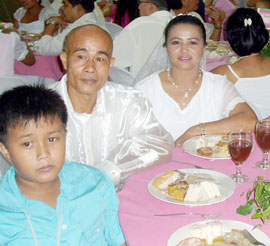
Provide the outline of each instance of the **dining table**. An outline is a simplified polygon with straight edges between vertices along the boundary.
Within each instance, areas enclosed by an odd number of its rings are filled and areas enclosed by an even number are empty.
[[[119,218],[126,240],[128,246],[166,246],[169,239],[176,230],[192,223],[208,220],[197,215],[171,216],[154,216],[158,214],[185,213],[196,213],[211,214],[221,212],[221,215],[214,220],[226,220],[243,222],[252,226],[256,226],[269,237],[270,235],[270,220],[266,220],[264,224],[261,219],[252,219],[252,214],[244,216],[237,213],[237,208],[246,203],[246,195],[248,191],[252,189],[255,180],[258,176],[262,176],[268,180],[270,170],[256,167],[256,162],[262,160],[262,153],[254,138],[252,152],[249,157],[242,166],[242,172],[249,176],[249,181],[244,183],[236,183],[234,193],[222,202],[200,206],[193,206],[182,204],[168,202],[160,199],[150,194],[148,186],[152,179],[165,172],[173,170],[190,169],[195,169],[200,170],[189,164],[193,164],[204,168],[201,170],[212,170],[226,175],[230,177],[236,172],[234,162],[229,158],[223,159],[203,158],[194,154],[190,154],[182,147],[175,147],[171,160],[164,164],[162,164],[129,177],[121,191],[118,193],[120,202],[119,211]]]

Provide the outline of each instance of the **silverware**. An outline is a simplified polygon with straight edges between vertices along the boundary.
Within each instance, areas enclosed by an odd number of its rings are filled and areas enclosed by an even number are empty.
[[[191,163],[179,161],[177,160],[172,160],[172,162],[176,162],[177,163],[190,165],[198,169],[207,169],[211,170],[211,168],[204,168],[202,167]]]
[[[156,214],[153,216],[186,216],[195,215],[200,216],[206,219],[213,219],[218,217],[222,215],[223,213],[223,211],[219,211],[219,212],[212,214],[205,214],[193,212],[187,213],[182,213],[166,214]]]
[[[262,246],[266,246],[266,245],[254,238],[254,236],[247,230],[245,228],[242,232],[245,238],[249,240],[248,241],[254,245]]]

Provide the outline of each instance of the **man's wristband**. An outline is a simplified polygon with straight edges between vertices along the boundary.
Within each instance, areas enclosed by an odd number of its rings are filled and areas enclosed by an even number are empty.
[[[47,25],[52,24],[56,26],[57,27],[58,27],[58,23],[52,19],[48,19],[46,22]]]

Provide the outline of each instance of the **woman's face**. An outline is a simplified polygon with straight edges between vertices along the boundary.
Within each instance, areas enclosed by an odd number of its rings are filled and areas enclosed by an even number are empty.
[[[78,5],[77,5],[73,7],[69,1],[67,0],[62,0],[63,4],[59,11],[60,14],[65,21],[69,23],[72,23],[78,19],[77,8],[78,10]]]
[[[166,44],[168,54],[173,67],[176,67],[180,69],[188,69],[199,68],[200,62],[203,55],[204,49],[205,47],[202,33],[200,27],[190,24],[177,24],[171,28],[168,34],[167,45]]]

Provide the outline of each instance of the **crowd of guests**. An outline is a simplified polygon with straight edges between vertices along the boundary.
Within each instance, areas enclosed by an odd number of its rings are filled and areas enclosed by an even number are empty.
[[[217,7],[219,1],[205,1],[206,12],[202,11],[203,1],[195,0],[160,0],[118,1],[114,7],[110,2],[111,13],[101,14],[109,2],[86,0],[63,0],[62,6],[58,1],[20,0],[22,7],[14,13],[14,28],[4,30],[2,36],[12,38],[17,59],[31,65],[36,61],[33,53],[19,35],[23,32],[36,32],[42,37],[34,43],[33,48],[39,55],[59,55],[66,73],[61,80],[45,86],[35,85],[14,87],[0,95],[0,152],[12,166],[0,180],[0,245],[35,245],[61,245],[66,242],[71,245],[127,245],[118,218],[119,203],[116,191],[121,190],[129,176],[169,161],[174,148],[182,145],[187,139],[202,135],[225,134],[234,129],[253,131],[257,120],[269,116],[270,111],[268,102],[270,72],[269,68],[270,58],[261,56],[260,52],[268,42],[269,36],[262,18],[255,9],[239,7],[235,1],[229,1],[237,10],[229,16],[225,11]],[[218,40],[225,36],[233,50],[240,58],[235,64],[218,67],[209,73],[203,69],[204,53],[208,39]],[[127,70],[135,78],[141,75],[149,59],[162,52],[165,58],[163,69],[155,70],[155,62],[151,63],[151,72],[131,88],[109,81],[109,73],[113,66]],[[113,16],[112,20],[124,28],[114,39],[106,26],[105,16]],[[223,27],[226,26],[226,35],[222,36]],[[205,21],[205,12],[210,21]]]

